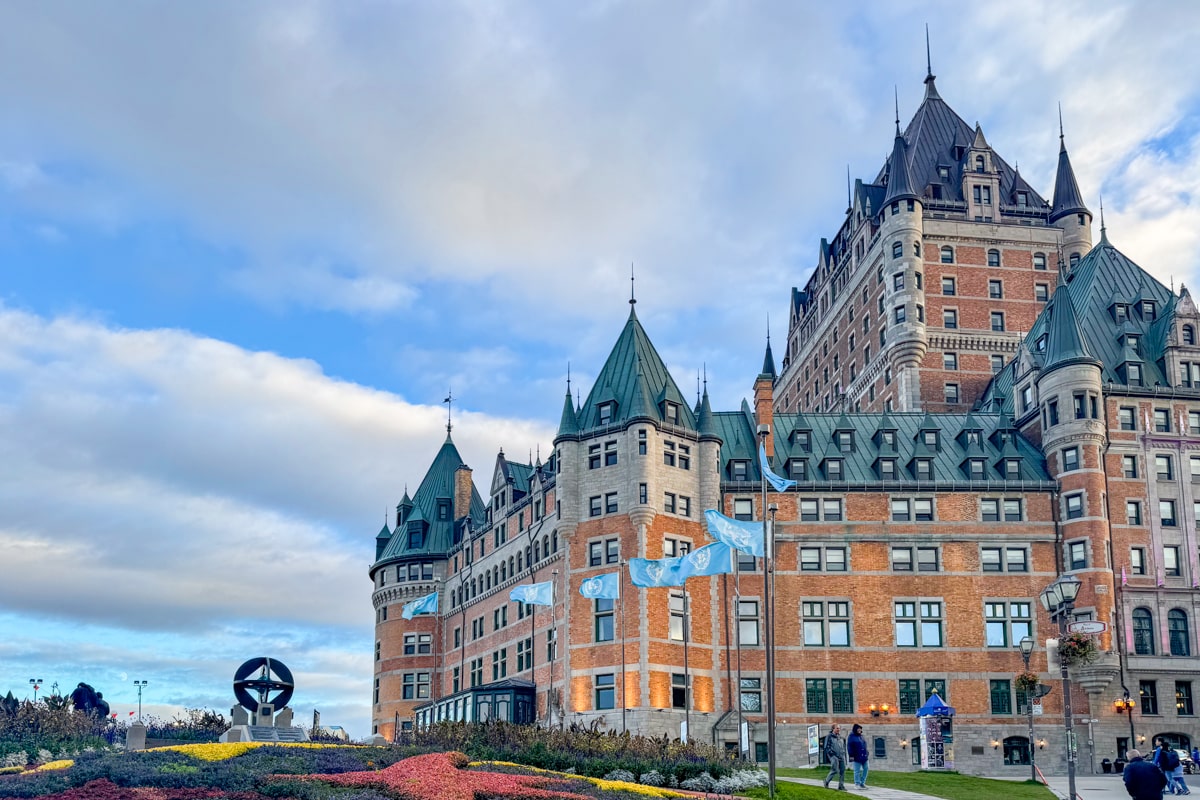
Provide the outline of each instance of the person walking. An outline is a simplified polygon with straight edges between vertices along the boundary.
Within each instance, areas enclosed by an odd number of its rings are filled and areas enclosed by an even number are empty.
[[[1162,772],[1166,778],[1166,788],[1173,795],[1189,794],[1190,792],[1183,781],[1182,772],[1182,764],[1178,755],[1164,739],[1159,739],[1152,761]]]
[[[1172,783],[1175,793],[1179,795],[1190,795],[1190,790],[1185,781],[1184,776],[1184,768],[1182,760],[1177,751],[1173,749],[1168,749],[1169,761],[1173,766],[1169,778]]]
[[[1128,761],[1123,772],[1123,780],[1128,793],[1133,800],[1161,800],[1167,781],[1165,774],[1152,763],[1145,760],[1139,750],[1133,748],[1127,752]]]
[[[846,742],[848,756],[853,768],[854,784],[861,788],[866,788],[866,782],[868,771],[868,754],[866,741],[862,734],[863,727],[859,724],[852,725],[852,731]]]
[[[845,764],[847,755],[845,743],[840,736],[840,725],[834,724],[826,738],[825,745],[825,754],[830,764],[830,770],[824,781],[825,788],[829,788],[830,781],[836,776],[838,781],[837,790],[845,790],[844,781]]]

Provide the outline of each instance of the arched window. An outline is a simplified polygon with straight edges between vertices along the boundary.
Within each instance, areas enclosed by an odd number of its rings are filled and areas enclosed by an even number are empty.
[[[920,257],[921,253],[921,243],[918,241],[913,243],[914,256]]]
[[[1134,609],[1132,616],[1135,655],[1155,655],[1155,649],[1153,631],[1153,618],[1150,610],[1143,607]]]
[[[1040,253],[1034,253],[1033,258],[1033,268],[1036,270],[1046,270],[1047,267],[1046,254],[1038,252]]]
[[[485,573],[484,580],[485,578],[485,591],[490,590],[492,585],[491,576],[491,571]]]
[[[899,241],[893,242],[892,253],[892,258],[901,258],[903,254],[903,243]]]
[[[940,251],[940,257],[941,263],[954,263],[954,251],[952,247],[948,246],[943,246]]]
[[[525,549],[525,557],[526,565],[531,567],[534,562],[533,557],[533,551],[531,547],[527,546]]]
[[[499,586],[500,582],[500,576],[499,567],[493,567],[492,573],[493,583],[494,586]]]
[[[1192,325],[1184,325],[1182,328],[1182,337],[1184,345],[1195,345],[1195,332]]]
[[[501,582],[507,580],[508,573],[507,570],[507,562],[502,561],[500,565],[500,578]]]
[[[557,553],[558,551],[558,536],[556,530],[552,532],[552,552]]]
[[[1005,765],[1028,765],[1030,762],[1029,742],[1028,738],[1020,736],[1011,736],[1003,739],[1003,756]]]
[[[975,158],[975,172],[980,173],[984,173],[985,161],[983,155],[977,155]]]
[[[542,547],[543,557],[549,557],[550,553],[550,541],[548,535],[544,535],[542,539]]]
[[[508,560],[508,571],[511,576],[516,576],[517,572],[514,568],[515,564],[514,559],[511,555]]]
[[[923,289],[923,275],[919,272],[914,273],[915,285],[916,289]]]
[[[523,553],[520,551],[518,551],[517,556],[517,571],[518,573],[524,570],[524,562]]]
[[[1000,252],[996,249],[989,249],[987,255],[987,262],[989,267],[1000,267]]]
[[[533,556],[533,561],[530,563],[536,563],[541,561],[541,549],[540,542],[537,540],[534,541]]]
[[[1170,655],[1175,656],[1190,656],[1190,638],[1187,615],[1184,610],[1176,608],[1169,611],[1168,616],[1168,627],[1170,643]]]

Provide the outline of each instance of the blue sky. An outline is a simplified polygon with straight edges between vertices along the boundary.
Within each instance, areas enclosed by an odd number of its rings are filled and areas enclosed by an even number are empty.
[[[760,363],[768,314],[782,342],[790,287],[803,284],[822,236],[835,234],[845,203],[845,172],[871,179],[891,148],[894,88],[906,121],[922,96],[927,21],[940,93],[1046,196],[1052,194],[1059,100],[1079,184],[1094,211],[1103,193],[1110,240],[1165,282],[1196,281],[1200,264],[1200,100],[1192,44],[1200,27],[1200,7],[1179,3],[849,4],[605,1],[573,3],[45,3],[0,5],[0,557],[0,692],[27,690],[27,678],[93,683],[122,711],[137,701],[132,679],[152,681],[145,705],[160,713],[197,705],[227,709],[235,666],[256,654],[283,658],[297,675],[296,711],[368,733],[372,612],[366,570],[384,510],[419,480],[442,439],[447,386],[457,395],[455,439],[484,486],[498,448],[512,455],[550,446],[568,368],[585,392],[628,314],[629,268],[636,265],[639,315],[685,392],[705,364],[716,406],[730,409],[747,394]]]

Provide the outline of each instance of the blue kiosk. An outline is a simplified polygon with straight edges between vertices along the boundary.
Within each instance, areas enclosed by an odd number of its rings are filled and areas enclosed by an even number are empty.
[[[920,765],[922,770],[954,770],[953,743],[953,717],[956,709],[945,704],[935,690],[927,701],[917,712],[920,735]]]

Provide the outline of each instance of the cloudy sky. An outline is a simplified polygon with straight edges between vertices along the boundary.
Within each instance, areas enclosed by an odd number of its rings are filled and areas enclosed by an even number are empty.
[[[630,263],[636,266],[639,316],[686,392],[705,363],[716,406],[731,409],[751,388],[768,323],[782,341],[790,287],[803,283],[821,237],[835,234],[845,206],[845,172],[872,178],[891,147],[894,86],[906,121],[922,96],[927,21],[940,94],[1045,195],[1051,195],[1060,100],[1079,183],[1094,210],[1102,192],[1111,241],[1165,282],[1200,279],[1200,85],[1195,81],[1200,5],[1180,2],[833,3],[757,2],[137,2],[114,3],[0,2],[0,631],[0,693],[28,694],[28,679],[96,685],[122,714],[137,702],[132,679],[149,679],[146,707],[163,714],[187,705],[229,709],[233,669],[260,653],[282,658],[297,674],[296,712],[369,733],[372,609],[366,572],[385,510],[418,483],[444,435],[446,388],[457,396],[454,438],[484,486],[497,448],[516,455],[550,445],[568,369],[585,391],[626,318]]]

